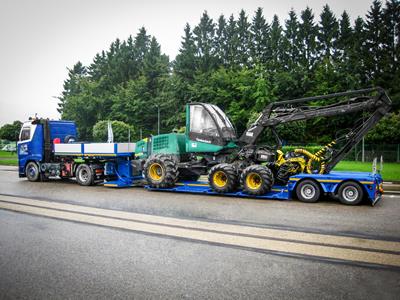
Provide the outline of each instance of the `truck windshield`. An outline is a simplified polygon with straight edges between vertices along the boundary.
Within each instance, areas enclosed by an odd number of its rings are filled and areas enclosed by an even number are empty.
[[[23,127],[21,130],[20,137],[20,141],[22,141],[29,140],[30,138],[30,127]]]

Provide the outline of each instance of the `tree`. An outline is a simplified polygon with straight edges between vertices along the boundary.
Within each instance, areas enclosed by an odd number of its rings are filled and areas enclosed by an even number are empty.
[[[22,122],[21,122],[17,120],[11,124],[7,124],[3,125],[0,129],[0,139],[2,139],[10,141],[17,141],[22,126]]]
[[[292,9],[289,13],[289,18],[285,22],[285,28],[284,32],[285,38],[283,43],[285,51],[284,56],[285,56],[284,60],[286,61],[286,66],[290,71],[294,68],[299,64],[300,60],[299,58],[300,48],[301,47],[299,39],[299,25],[295,11]]]
[[[269,32],[269,26],[266,21],[264,17],[262,8],[258,8],[253,19],[250,29],[251,38],[250,49],[250,55],[253,65],[259,63],[266,63],[268,58],[267,57],[267,40]]]
[[[194,75],[197,69],[197,64],[198,64],[196,56],[196,51],[197,51],[191,30],[190,25],[187,23],[185,26],[183,39],[181,43],[181,48],[179,49],[179,53],[176,57],[174,64],[173,62],[174,71],[177,75],[181,76],[184,80],[193,81]]]
[[[338,36],[338,23],[333,13],[328,5],[325,5],[321,14],[320,17],[321,18],[318,33],[318,39],[319,43],[318,47],[320,52],[321,52],[321,56],[325,57],[330,58],[335,54],[336,44]]]
[[[249,32],[250,26],[245,11],[242,9],[239,14],[239,18],[237,22],[237,32],[238,44],[237,59],[238,59],[236,63],[241,66],[249,66],[249,60],[250,52],[249,54],[250,44],[250,30]]]
[[[194,35],[194,39],[196,44],[197,50],[197,56],[199,60],[199,70],[202,72],[207,72],[213,70],[215,66],[215,56],[213,55],[214,51],[213,47],[214,43],[215,25],[210,17],[209,17],[207,12],[205,11],[202,16],[199,25],[196,26],[193,31]]]
[[[316,44],[317,28],[314,23],[314,16],[311,9],[308,7],[303,11],[301,13],[301,21],[299,24],[299,39],[301,44],[300,53],[302,65],[309,71],[314,65],[316,57]]]
[[[138,138],[137,133],[134,129],[134,127],[130,125],[120,121],[112,120],[111,124],[113,132],[114,142],[126,142],[130,141],[134,141]],[[93,137],[96,142],[106,142],[108,138],[108,121],[103,120],[96,123],[93,128]]]

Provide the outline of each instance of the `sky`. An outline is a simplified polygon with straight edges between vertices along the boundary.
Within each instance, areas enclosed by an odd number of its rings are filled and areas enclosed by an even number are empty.
[[[345,9],[353,20],[358,16],[364,17],[373,1],[366,0],[290,0],[269,1],[251,0],[171,0],[167,1],[145,0],[140,1],[129,0],[0,0],[0,126],[15,120],[23,121],[36,114],[40,117],[59,119],[56,97],[61,94],[63,83],[67,76],[68,71],[78,60],[89,66],[96,53],[106,50],[116,38],[125,39],[130,35],[135,36],[139,28],[144,26],[149,34],[156,37],[161,46],[161,50],[173,60],[178,53],[185,24],[196,25],[205,9],[215,21],[222,13],[227,17],[233,14],[236,18],[242,8],[246,11],[250,20],[258,7],[262,7],[267,21],[271,21],[274,14],[278,15],[282,23],[292,7],[298,13],[308,5],[313,10],[317,21],[324,4],[328,4],[338,18]]]

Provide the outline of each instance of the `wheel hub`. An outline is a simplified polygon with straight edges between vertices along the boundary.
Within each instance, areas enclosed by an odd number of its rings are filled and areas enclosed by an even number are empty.
[[[214,173],[213,177],[213,181],[216,186],[222,188],[220,187],[224,187],[227,184],[228,180],[227,176],[226,175],[223,171],[218,171]]]

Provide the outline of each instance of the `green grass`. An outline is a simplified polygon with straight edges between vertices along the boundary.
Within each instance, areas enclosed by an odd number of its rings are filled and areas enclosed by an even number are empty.
[[[18,164],[18,159],[16,153],[7,152],[5,151],[0,151],[0,165],[17,166]]]
[[[370,162],[364,162],[345,161],[341,161],[334,169],[334,170],[339,171],[352,171],[371,172],[372,170],[372,163]],[[400,163],[384,163],[383,166],[382,176],[385,181],[400,181]],[[379,167],[379,162],[378,164],[378,169]]]

